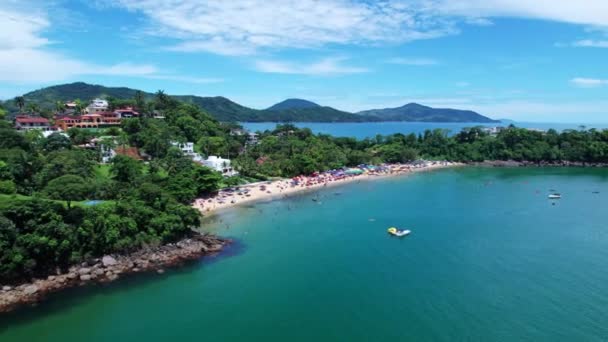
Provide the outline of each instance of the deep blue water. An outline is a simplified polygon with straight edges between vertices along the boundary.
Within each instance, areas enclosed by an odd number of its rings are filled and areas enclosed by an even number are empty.
[[[510,123],[493,123],[489,124],[471,123],[436,123],[414,122],[382,122],[378,123],[294,123],[299,127],[308,127],[315,133],[320,133],[329,134],[342,137],[355,137],[359,139],[369,137],[373,137],[379,134],[384,135],[399,133],[407,134],[412,133],[418,134],[423,132],[428,129],[432,130],[438,128],[450,130],[450,134],[456,134],[464,127],[483,126],[491,127],[498,126],[508,126]],[[551,128],[561,131],[567,129],[579,129],[582,124],[585,128],[608,129],[608,124],[586,124],[564,123],[540,123],[518,122],[514,125],[521,127],[547,130]],[[240,123],[247,129],[254,131],[262,131],[275,128],[276,123],[268,122],[262,123]]]

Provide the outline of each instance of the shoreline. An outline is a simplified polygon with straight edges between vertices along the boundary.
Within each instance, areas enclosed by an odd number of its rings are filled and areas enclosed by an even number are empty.
[[[311,176],[300,176],[289,179],[285,178],[277,180],[247,184],[239,187],[235,187],[235,190],[221,190],[217,195],[209,197],[196,199],[192,206],[203,214],[213,214],[223,210],[257,202],[275,200],[336,185],[347,184],[357,181],[368,180],[390,177],[407,175],[412,173],[430,171],[440,169],[463,166],[467,164],[454,162],[436,162],[426,161],[420,164],[388,164],[382,165],[376,170],[365,170],[362,174],[339,176],[335,176],[327,172]]]
[[[555,162],[536,162],[530,161],[500,160],[489,160],[481,162],[470,162],[466,165],[485,167],[575,167],[598,168],[608,167],[608,163],[580,162],[563,161]]]
[[[90,260],[70,267],[67,271],[49,275],[43,279],[38,279],[15,286],[3,285],[0,289],[0,313],[6,313],[27,305],[34,305],[44,300],[48,295],[75,287],[117,281],[120,277],[134,274],[154,271],[159,274],[163,274],[166,268],[178,267],[189,261],[199,259],[204,256],[218,253],[232,241],[209,234],[196,233],[192,236],[181,240],[175,243],[171,243],[148,249],[144,249],[127,254],[113,254]]]

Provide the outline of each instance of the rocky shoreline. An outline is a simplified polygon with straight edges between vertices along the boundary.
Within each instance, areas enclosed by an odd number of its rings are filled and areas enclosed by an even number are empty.
[[[97,283],[106,283],[114,281],[121,277],[129,274],[154,271],[160,274],[164,273],[164,269],[181,265],[187,261],[198,259],[205,255],[217,253],[231,241],[209,234],[197,234],[191,237],[178,242],[123,255],[108,255],[73,266],[66,272],[59,272],[44,279],[39,279],[17,286],[0,286],[0,313],[8,312],[25,305],[35,304],[45,299],[47,295],[74,287]]]
[[[503,161],[497,160],[495,161],[471,162],[468,165],[477,166],[502,167],[608,167],[608,164],[604,163],[573,162],[567,161],[550,162],[544,161],[539,162],[525,161],[517,161],[511,160]]]

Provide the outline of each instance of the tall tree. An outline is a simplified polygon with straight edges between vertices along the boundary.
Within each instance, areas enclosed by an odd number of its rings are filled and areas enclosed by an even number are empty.
[[[15,98],[15,102],[16,104],[19,108],[20,113],[23,112],[23,108],[25,107],[25,98],[23,96],[19,96]]]
[[[139,90],[137,90],[134,96],[134,99],[136,107],[138,111],[144,111],[145,109],[145,100],[143,92]]]
[[[83,178],[75,175],[65,175],[51,180],[45,188],[44,193],[51,199],[66,201],[68,208],[71,208],[71,202],[73,201],[84,200],[90,191],[88,184]]]
[[[75,111],[77,114],[81,114],[83,113],[86,106],[80,99],[76,99],[74,102],[76,106],[75,107]]]
[[[112,164],[110,169],[110,173],[113,179],[119,182],[127,183],[132,184],[139,179],[142,174],[142,165],[138,161],[131,158],[127,156],[122,155],[118,155],[112,159]]]
[[[168,104],[169,104],[170,100],[169,96],[163,91],[165,90],[158,90],[156,93],[156,101],[158,106],[162,109],[163,109],[167,108]]]
[[[63,114],[65,111],[65,104],[61,101],[56,101],[55,104],[55,109],[58,114]]]
[[[31,114],[36,114],[40,112],[40,106],[38,104],[34,103],[30,103],[29,105],[28,103],[28,112]]]

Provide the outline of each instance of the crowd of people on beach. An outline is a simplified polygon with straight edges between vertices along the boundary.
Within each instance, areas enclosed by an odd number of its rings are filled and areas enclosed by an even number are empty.
[[[361,165],[351,168],[343,168],[321,172],[316,172],[310,175],[302,175],[291,178],[247,184],[242,186],[224,189],[220,191],[214,196],[207,198],[200,198],[195,201],[194,206],[202,212],[207,213],[245,203],[260,200],[290,195],[299,192],[325,187],[331,185],[338,184],[375,177],[406,174],[411,172],[451,166],[455,164],[447,161],[418,161],[404,164]]]

